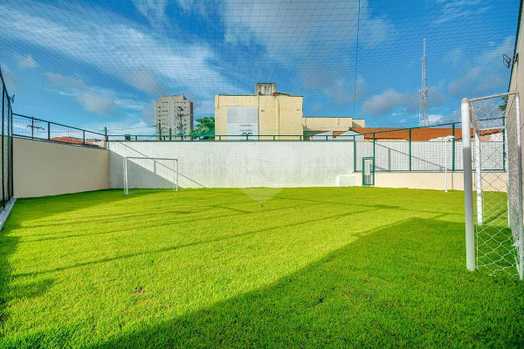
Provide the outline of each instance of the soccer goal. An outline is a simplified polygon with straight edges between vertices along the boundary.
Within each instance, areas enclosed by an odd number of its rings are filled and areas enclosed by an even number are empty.
[[[491,96],[463,100],[461,105],[465,206],[465,226],[467,270],[484,270],[491,274],[502,272],[509,272],[514,275],[515,268],[520,279],[524,278],[523,194],[522,131],[519,96],[515,91]]]
[[[137,186],[146,188],[151,187],[165,186],[165,182],[177,192],[179,189],[179,163],[177,158],[155,157],[125,157],[123,160],[123,174],[124,194],[129,195],[129,178],[130,166],[132,163],[136,170],[133,172],[139,172],[134,176],[139,183]]]

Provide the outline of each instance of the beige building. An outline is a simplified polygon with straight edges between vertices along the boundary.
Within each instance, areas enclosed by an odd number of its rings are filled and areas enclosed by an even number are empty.
[[[221,139],[228,139],[234,136],[259,135],[263,138],[273,139],[275,135],[279,139],[300,139],[305,133],[336,132],[347,131],[352,128],[365,126],[364,120],[358,120],[348,117],[303,117],[303,97],[290,95],[285,93],[277,92],[276,83],[257,83],[254,95],[216,95],[215,100],[215,134]]]
[[[354,128],[360,128],[365,127],[365,120],[357,119],[353,119],[352,117],[346,116],[335,117],[331,116],[317,116],[313,117],[303,117],[303,124],[304,132],[344,132]]]
[[[217,95],[215,98],[215,134],[218,136],[228,136],[253,135],[270,136],[277,135],[281,138],[294,138],[301,137],[303,133],[302,122],[303,112],[302,108],[303,104],[303,96],[294,96],[283,93],[276,92],[276,84],[257,84],[255,95]]]

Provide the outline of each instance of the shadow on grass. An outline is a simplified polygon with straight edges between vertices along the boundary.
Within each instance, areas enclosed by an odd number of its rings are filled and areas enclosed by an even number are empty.
[[[177,211],[172,211],[148,213],[133,215],[133,218],[141,217],[147,223],[133,224],[128,228],[121,228],[93,233],[86,233],[64,234],[64,232],[49,234],[44,234],[38,235],[38,238],[25,238],[19,242],[20,244],[59,240],[64,240],[74,238],[78,238],[98,236],[118,233],[122,233],[139,230],[145,228],[156,228],[179,224],[192,223],[203,221],[209,221],[218,219],[240,217],[249,214],[262,214],[306,207],[310,207],[313,205],[297,205],[274,208],[266,208],[255,211],[236,210],[227,208],[218,205],[208,206],[231,211],[237,213],[219,215],[213,214],[200,217],[193,217],[182,219],[166,219],[161,215],[173,213],[177,213]],[[117,217],[116,219],[108,220],[93,220],[98,223],[113,222],[124,217]],[[158,224],[154,224],[150,217],[159,217],[156,221],[161,222]],[[92,228],[88,228],[87,231],[92,231]],[[73,229],[77,232],[83,230]]]
[[[524,343],[524,290],[516,279],[486,277],[482,274],[465,272],[463,256],[463,225],[434,219],[409,219],[402,222],[360,234],[359,239],[335,251],[318,261],[265,287],[224,300],[209,307],[155,324],[150,324],[146,313],[143,319],[128,319],[130,325],[107,335],[106,339],[90,337],[89,330],[95,323],[66,327],[57,327],[53,331],[36,333],[5,343],[7,347],[37,347],[42,345],[59,347],[80,345],[101,348],[242,347],[457,347],[474,346],[521,347]]]
[[[524,291],[516,280],[487,278],[480,274],[466,272],[464,265],[462,237],[463,225],[431,219],[411,219],[369,233],[298,272],[283,278],[269,287],[257,290],[160,324],[130,331],[107,342],[92,346],[99,348],[132,347],[378,347],[404,346],[455,347],[475,345],[517,347],[524,344]]]
[[[235,239],[241,237],[287,228],[294,227],[321,222],[363,213],[371,210],[362,210],[360,211],[354,211],[307,220],[305,220],[295,223],[285,224],[281,224],[274,226],[261,229],[257,229],[245,232],[223,236],[218,238],[199,241],[152,250],[145,250],[141,252],[126,254],[79,263],[73,265],[55,268],[41,271],[15,274],[12,276],[16,278],[21,277],[28,277],[67,270],[109,262],[146,255],[169,252],[181,249],[186,248],[223,241]]]
[[[53,283],[52,279],[46,279],[35,281],[30,280],[29,282],[12,286],[11,281],[13,280],[12,269],[9,259],[14,253],[16,249],[18,241],[17,237],[10,236],[9,231],[9,224],[6,224],[6,226],[2,232],[0,232],[0,329],[2,329],[9,316],[8,308],[8,304],[14,297],[19,299],[23,298],[27,299],[41,295],[49,289]]]
[[[84,209],[100,205],[105,205],[129,199],[129,197],[125,196],[121,190],[111,189],[88,192],[32,198],[27,199],[23,198],[17,200],[15,208],[8,219],[11,224],[11,228],[15,228],[20,227],[18,223],[26,219],[37,220],[41,218],[52,219],[54,215],[65,213],[70,213],[80,209]],[[158,190],[144,190],[133,194],[134,197],[148,195],[154,192],[158,192]],[[43,228],[46,224],[34,225]],[[48,224],[53,226],[53,223]]]

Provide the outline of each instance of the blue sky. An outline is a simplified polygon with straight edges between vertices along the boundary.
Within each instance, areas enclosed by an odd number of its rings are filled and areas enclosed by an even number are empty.
[[[213,99],[216,94],[252,93],[256,81],[275,81],[280,91],[304,96],[304,115],[345,115],[366,119],[368,126],[413,126],[418,124],[418,91],[420,87],[420,60],[423,38],[427,38],[430,97],[430,122],[456,121],[459,101],[463,96],[478,96],[507,90],[509,71],[502,63],[502,54],[512,55],[513,50],[519,0],[492,1],[482,0],[451,0],[359,1],[345,0],[316,1],[240,0],[206,1],[189,0],[79,1],[7,1],[0,3],[0,59],[11,93],[16,93],[15,112],[98,130],[106,126],[115,133],[126,132],[147,133],[152,123],[152,102],[162,94],[183,94],[194,100],[196,117],[213,114]]]

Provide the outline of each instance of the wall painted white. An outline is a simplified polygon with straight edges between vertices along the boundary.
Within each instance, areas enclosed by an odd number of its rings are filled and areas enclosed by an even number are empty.
[[[353,170],[353,148],[351,142],[275,142],[110,142],[108,146],[110,153],[110,183],[112,188],[121,188],[123,184],[123,156],[173,157],[179,159],[180,179],[180,187],[185,188],[214,187],[291,187],[314,186],[336,186],[340,181],[340,176],[351,174]],[[167,167],[173,167],[172,163],[160,161],[155,164],[149,160],[138,160],[129,169],[129,187],[168,187],[173,177],[173,172]]]
[[[109,158],[107,149],[89,147],[34,140],[15,138],[13,148],[14,193],[17,198],[54,195],[104,189],[109,189]]]

